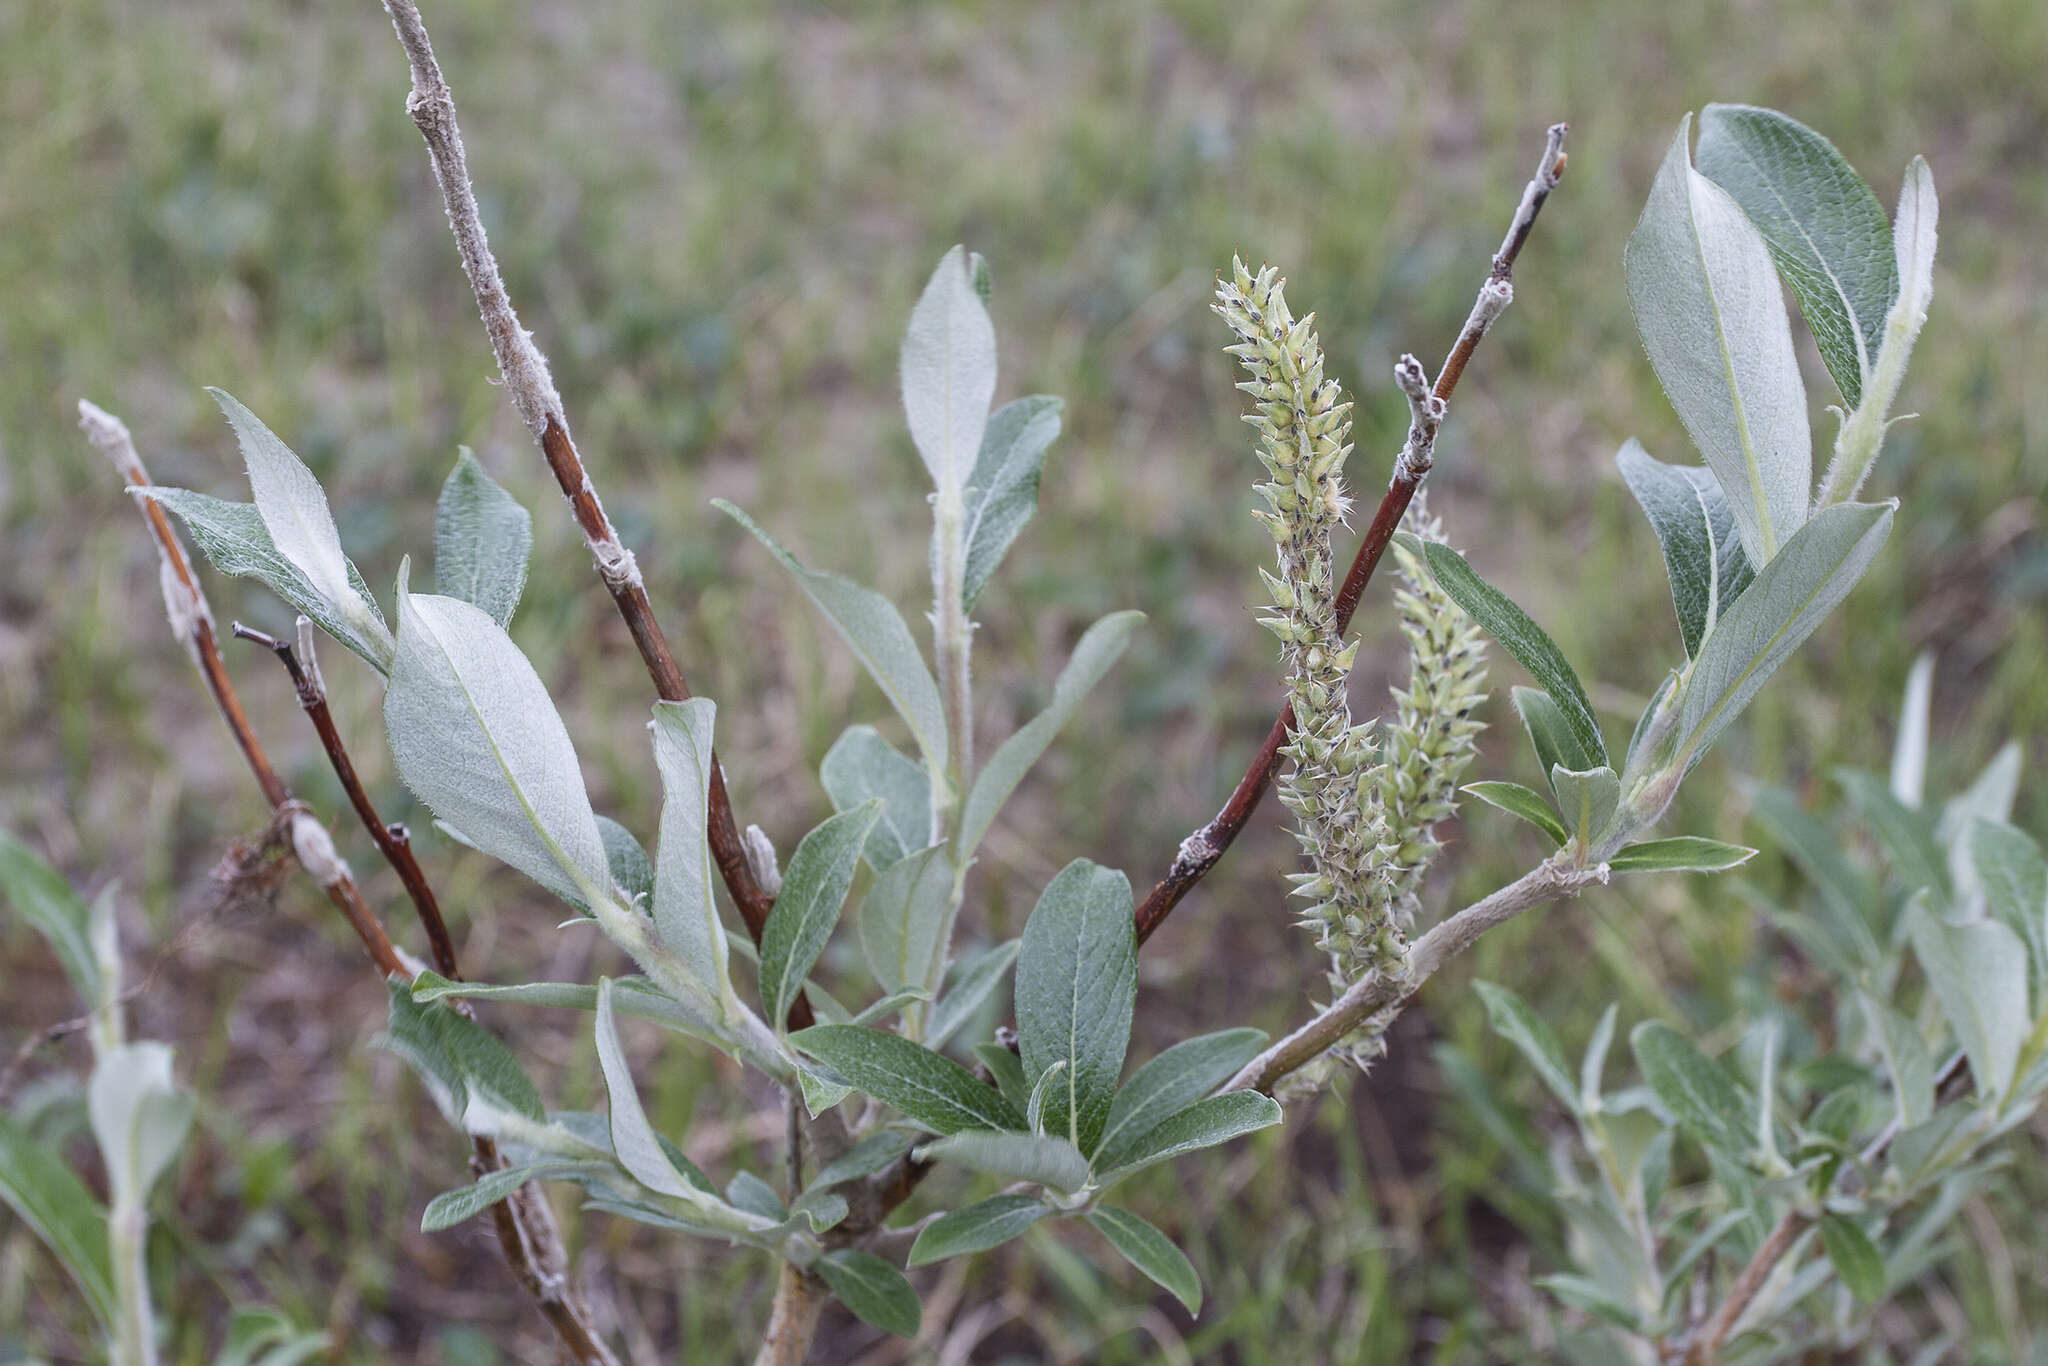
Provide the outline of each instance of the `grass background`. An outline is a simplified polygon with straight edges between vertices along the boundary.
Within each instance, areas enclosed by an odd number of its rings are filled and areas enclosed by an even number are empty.
[[[582,447],[696,689],[715,697],[737,808],[788,848],[826,809],[814,767],[843,724],[887,709],[760,551],[707,505],[728,496],[804,554],[921,608],[923,478],[895,408],[895,347],[914,292],[946,246],[964,240],[992,261],[1005,397],[1044,390],[1068,400],[1038,516],[981,604],[979,727],[994,738],[1034,711],[1080,630],[1116,607],[1150,614],[1140,641],[1029,781],[986,847],[971,899],[975,934],[1013,934],[1049,874],[1080,854],[1127,869],[1142,888],[1229,789],[1277,703],[1269,641],[1249,617],[1265,540],[1249,515],[1254,472],[1208,287],[1234,252],[1281,264],[1358,402],[1354,481],[1376,494],[1406,420],[1388,371],[1401,350],[1442,354],[1552,119],[1572,120],[1571,169],[1521,262],[1517,298],[1460,389],[1431,488],[1455,542],[1550,627],[1620,731],[1679,652],[1653,541],[1610,464],[1627,435],[1668,461],[1690,457],[1633,335],[1619,252],[1677,118],[1711,99],[1775,104],[1830,134],[1890,205],[1905,160],[1928,155],[1944,202],[1935,304],[1873,493],[1906,500],[1883,562],[1693,780],[1669,828],[1751,840],[1736,775],[1755,774],[1828,798],[1833,764],[1882,765],[1907,663],[1938,653],[1934,784],[1961,782],[2009,734],[2048,759],[2048,551],[2039,528],[2048,454],[2046,10],[2028,0],[1834,4],[1307,3],[538,5],[452,0],[428,8],[508,287],[553,363]],[[534,572],[514,634],[555,689],[599,806],[650,836],[658,793],[641,726],[650,692],[541,462],[501,396],[404,103],[404,65],[376,4],[0,1],[0,817],[91,889],[118,880],[149,987],[136,1011],[209,1101],[163,1243],[178,1360],[199,1360],[225,1301],[271,1299],[337,1331],[344,1360],[540,1361],[549,1349],[480,1228],[414,1234],[424,1198],[464,1179],[462,1149],[392,1059],[373,1050],[382,990],[302,881],[262,906],[215,910],[208,869],[264,812],[161,619],[149,551],[110,474],[72,427],[80,395],[126,416],[158,481],[243,497],[232,441],[200,386],[227,386],[291,442],[325,480],[352,555],[377,585],[430,543],[432,493],[464,442],[537,514]],[[1188,1244],[1212,1298],[1196,1326],[1079,1236],[925,1271],[930,1361],[985,1330],[975,1360],[1482,1361],[1554,1351],[1554,1315],[1526,1285],[1556,1260],[1489,1128],[1449,1091],[1431,1047],[1456,1049],[1514,1106],[1536,1096],[1460,987],[1475,973],[1517,985],[1576,1048],[1601,1004],[1699,1026],[1758,988],[1753,902],[1788,885],[1770,863],[1743,882],[1661,881],[1606,893],[1501,932],[1424,995],[1383,1068],[1260,1140],[1153,1175],[1136,1202]],[[1321,976],[1279,893],[1289,847],[1272,810],[1146,950],[1136,1056],[1200,1029],[1297,1019]],[[761,1260],[569,1215],[602,1276],[602,1310],[644,1360],[731,1360],[766,1316]],[[519,878],[437,846],[426,854],[477,976],[585,978],[611,964]],[[1925,1303],[1971,1328],[1985,1360],[2026,1359],[2045,1248],[2024,1223],[1968,1220],[1954,1271]],[[734,1074],[636,1037],[658,1115],[714,1173],[766,1153],[781,1121]],[[83,1339],[23,1233],[0,1223],[0,1344],[74,1360]],[[228,656],[259,728],[297,790],[329,813],[339,798],[274,666],[246,646]],[[1538,852],[1508,818],[1482,811],[1454,835],[1431,896],[1480,894]],[[74,1010],[30,935],[0,926],[0,1027],[9,1041]],[[595,1098],[589,1042],[572,1020],[493,1013],[562,1105]],[[338,649],[326,661],[340,719],[387,815],[410,808],[379,749],[375,679]],[[1366,604],[1362,709],[1402,667],[1378,591]],[[249,583],[209,580],[217,615],[279,628],[285,611]],[[1535,777],[1500,699],[1478,776]],[[352,828],[341,843],[397,926],[397,887]],[[833,1361],[905,1356],[835,1315]],[[1818,446],[1832,437],[1825,376],[1807,347]],[[2048,827],[2048,786],[2026,783],[2019,823]],[[29,1069],[45,1088],[78,1058],[64,1045]]]

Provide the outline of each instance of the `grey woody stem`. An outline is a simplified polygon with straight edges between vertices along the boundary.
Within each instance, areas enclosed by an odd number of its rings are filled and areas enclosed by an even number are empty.
[[[1269,1092],[1285,1077],[1314,1060],[1368,1019],[1407,1000],[1447,961],[1471,946],[1481,935],[1530,909],[1575,896],[1591,885],[1606,883],[1609,874],[1605,866],[1577,867],[1559,854],[1480,901],[1441,921],[1413,945],[1405,975],[1371,974],[1361,979],[1330,1007],[1246,1064],[1223,1089]]]
[[[370,909],[326,829],[282,782],[254,733],[219,655],[212,619],[190,561],[161,507],[151,499],[136,497],[158,551],[162,582],[173,631],[191,654],[299,862],[351,924],[380,974],[409,980],[413,974]],[[553,1327],[576,1366],[618,1366],[618,1361],[597,1333],[582,1294],[569,1275],[566,1252],[551,1208],[539,1187],[528,1184],[491,1209],[501,1248],[519,1281]],[[81,400],[81,425],[90,440],[108,455],[130,488],[145,488],[151,483],[125,424],[100,408]],[[479,1136],[472,1140],[471,1168],[479,1177],[506,1165],[493,1140]],[[317,666],[301,687],[302,702],[308,688],[319,689],[324,713],[324,689],[319,688]],[[347,764],[337,732],[329,752]],[[448,947],[448,972],[454,969],[452,946]],[[358,814],[369,806],[365,795]]]

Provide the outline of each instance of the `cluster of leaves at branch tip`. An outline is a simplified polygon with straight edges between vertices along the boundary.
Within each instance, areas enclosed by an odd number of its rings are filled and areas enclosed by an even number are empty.
[[[1311,868],[1292,876],[1295,894],[1312,902],[1302,917],[1331,961],[1330,985],[1337,996],[1368,974],[1403,972],[1417,889],[1438,845],[1432,828],[1456,811],[1457,781],[1474,755],[1479,725],[1471,716],[1486,694],[1484,636],[1427,572],[1414,548],[1397,546],[1397,613],[1412,656],[1408,687],[1395,690],[1392,727],[1377,744],[1371,724],[1353,725],[1346,687],[1358,644],[1338,631],[1333,537],[1349,506],[1341,471],[1349,452],[1349,404],[1326,371],[1312,316],[1294,319],[1273,266],[1254,275],[1235,260],[1231,279],[1219,282],[1216,309],[1240,340],[1228,349],[1252,376],[1237,386],[1256,400],[1257,453],[1268,478],[1256,486],[1268,507],[1256,514],[1275,540],[1279,573],[1260,572],[1274,602],[1262,621],[1280,640],[1294,723],[1284,754],[1293,762],[1279,789]],[[1340,1049],[1362,1064],[1379,1053],[1376,1024],[1367,1024]],[[1406,526],[1422,539],[1441,540],[1441,526],[1420,502],[1411,508]]]

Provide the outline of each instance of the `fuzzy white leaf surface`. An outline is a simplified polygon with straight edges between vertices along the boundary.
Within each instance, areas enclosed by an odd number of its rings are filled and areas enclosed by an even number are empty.
[[[902,402],[913,441],[937,489],[958,493],[975,467],[994,392],[996,373],[996,340],[991,319],[972,282],[965,250],[955,245],[941,260],[912,311],[900,353]]]

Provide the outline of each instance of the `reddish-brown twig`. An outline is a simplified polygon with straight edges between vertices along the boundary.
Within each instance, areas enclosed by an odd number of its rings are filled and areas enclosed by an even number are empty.
[[[269,761],[243,710],[220,655],[210,610],[184,549],[156,501],[136,496],[159,553],[161,583],[173,631],[191,655],[299,861],[350,923],[381,975],[413,976],[365,901],[345,861],[340,858],[326,830],[303,803],[294,798]],[[520,1282],[555,1329],[565,1349],[579,1366],[618,1366],[617,1359],[598,1334],[580,1290],[569,1276],[567,1256],[552,1210],[539,1188],[529,1183],[491,1209],[502,1250]],[[130,488],[148,488],[150,481],[125,424],[97,406],[80,401],[81,426],[93,444],[107,454]],[[492,1139],[476,1136],[472,1141],[471,1168],[479,1177],[506,1165]],[[345,788],[355,775],[329,720],[321,740],[347,769]],[[376,819],[356,781],[350,794],[368,824]],[[454,976],[453,950],[448,946],[445,974]]]
[[[1569,124],[1557,123],[1548,130],[1546,148],[1462,329],[1431,386],[1419,361],[1405,354],[1396,367],[1396,380],[1410,401],[1411,425],[1388,487],[1335,600],[1338,631],[1344,630],[1412,500],[1433,465],[1435,439],[1462,374],[1483,336],[1512,300],[1512,269],[1536,217],[1565,170],[1564,142]],[[1182,842],[1165,876],[1136,908],[1137,938],[1141,944],[1220,859],[1241,832],[1270,787],[1293,720],[1291,706],[1284,705],[1263,744],[1217,816]]]
[[[661,699],[681,702],[692,694],[653,612],[636,562],[610,522],[571,435],[565,410],[545,359],[519,321],[492,255],[471,184],[451,91],[440,68],[416,5],[410,0],[384,0],[410,66],[412,82],[406,109],[425,142],[465,273],[469,279],[511,403],[539,443]],[[707,831],[713,858],[752,936],[758,941],[774,902],[754,876],[731,807],[724,774],[714,752],[709,782]],[[812,1023],[809,1003],[800,997],[790,1016],[792,1028]]]

